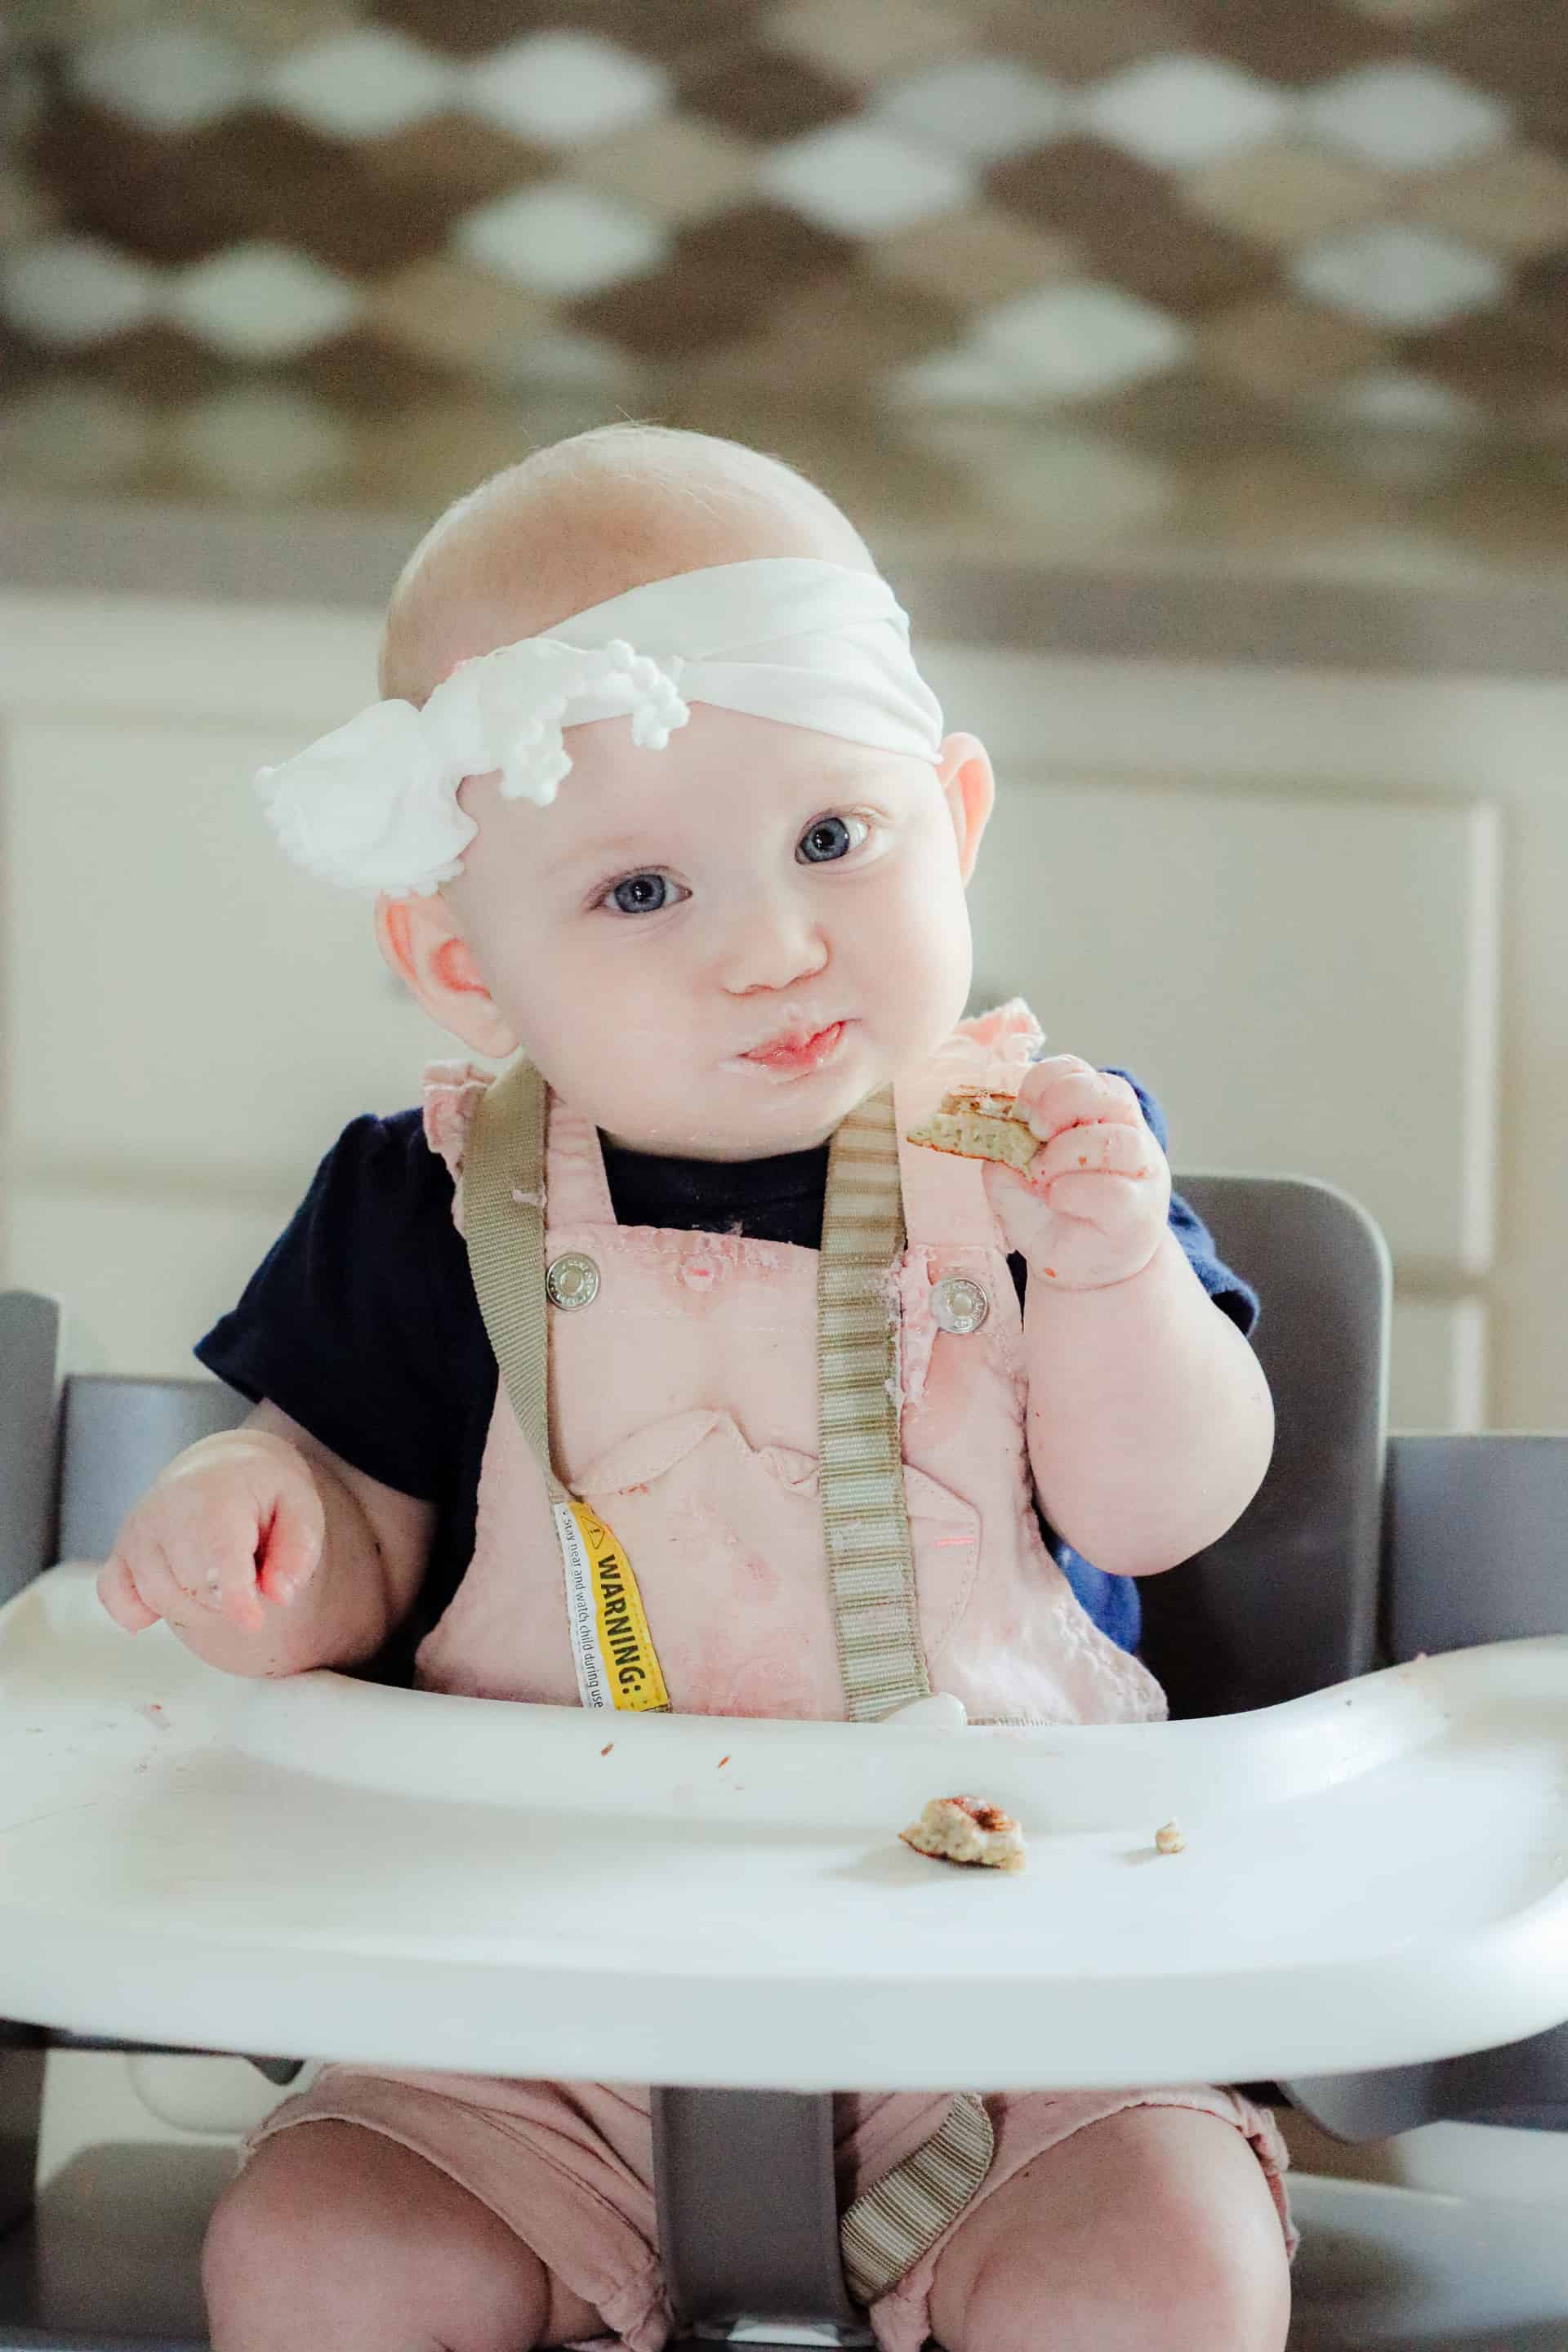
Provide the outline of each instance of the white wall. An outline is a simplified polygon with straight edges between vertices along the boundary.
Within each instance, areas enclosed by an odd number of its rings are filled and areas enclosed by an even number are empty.
[[[1292,670],[1038,658],[949,648],[927,664],[953,722],[984,730],[1010,790],[1030,782],[1045,796],[1028,822],[1045,906],[1031,982],[1064,1046],[1074,1043],[1050,1002],[1072,992],[1058,936],[1064,922],[1081,967],[1090,937],[1131,912],[1135,945],[1083,1003],[1089,1051],[1132,1034],[1172,1103],[1177,1162],[1317,1173],[1356,1192],[1384,1222],[1396,1262],[1394,1423],[1406,1427],[1568,1427],[1568,1239],[1560,1207],[1568,1164],[1568,961],[1561,911],[1568,869],[1568,688],[1483,677],[1384,678]]]

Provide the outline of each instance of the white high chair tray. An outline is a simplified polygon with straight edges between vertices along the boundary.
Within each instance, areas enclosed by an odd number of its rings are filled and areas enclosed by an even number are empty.
[[[0,2016],[127,2039],[527,2075],[807,2089],[1240,2081],[1415,2062],[1528,2035],[1568,2017],[1568,1639],[1512,1642],[1430,1659],[1255,1714],[1193,1723],[1015,1732],[605,1715],[387,1690],[327,1673],[257,1684],[205,1668],[161,1627],[131,1640],[97,1609],[89,1568],[55,1569],[0,1612]],[[895,1834],[933,1795],[988,1795],[1019,1816],[1030,1850],[1022,1874],[957,1868],[918,1857]],[[1174,1816],[1186,1850],[1162,1856],[1153,1833]]]

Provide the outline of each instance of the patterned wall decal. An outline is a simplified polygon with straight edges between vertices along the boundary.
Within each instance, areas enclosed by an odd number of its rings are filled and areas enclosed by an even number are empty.
[[[0,41],[7,143],[0,172],[0,485],[5,490],[425,509],[536,440],[616,415],[672,419],[765,440],[892,519],[904,538],[1026,554],[1129,542],[1399,544],[1551,560],[1568,549],[1568,13],[1558,0],[15,0]]]

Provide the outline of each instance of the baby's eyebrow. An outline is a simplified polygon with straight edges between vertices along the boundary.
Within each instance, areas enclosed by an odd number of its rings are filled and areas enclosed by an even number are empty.
[[[545,881],[570,877],[581,872],[590,873],[609,867],[657,864],[662,853],[645,837],[634,835],[607,835],[583,848],[575,849],[541,866],[540,871]]]

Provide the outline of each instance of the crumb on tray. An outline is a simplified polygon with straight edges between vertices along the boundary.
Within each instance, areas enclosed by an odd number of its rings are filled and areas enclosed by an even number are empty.
[[[924,1807],[919,1820],[899,1833],[902,1841],[918,1853],[951,1863],[1016,1872],[1025,1866],[1025,1843],[1018,1822],[997,1805],[972,1795],[933,1799]]]

